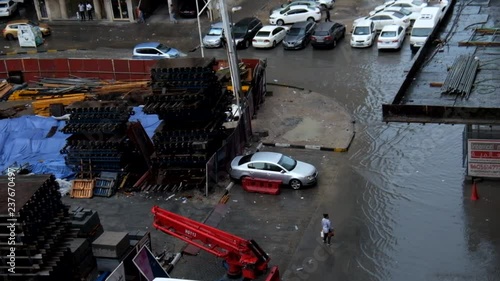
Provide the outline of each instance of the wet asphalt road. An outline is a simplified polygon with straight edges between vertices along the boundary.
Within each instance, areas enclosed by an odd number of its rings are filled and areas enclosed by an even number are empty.
[[[338,101],[352,112],[357,123],[357,135],[348,153],[333,156],[337,164],[329,180],[335,192],[321,192],[312,204],[317,204],[318,219],[313,216],[286,268],[281,268],[284,280],[500,280],[500,223],[498,218],[500,194],[497,182],[480,183],[481,201],[470,202],[470,185],[464,182],[464,168],[462,164],[462,136],[463,126],[403,124],[386,124],[381,121],[381,105],[391,101],[403,78],[404,72],[409,66],[412,56],[407,42],[400,52],[378,52],[375,48],[359,50],[350,48],[347,38],[333,50],[314,50],[310,47],[299,51],[284,51],[281,47],[271,50],[241,50],[239,57],[268,58],[268,81],[305,87]],[[47,40],[47,48],[99,48],[96,52],[71,53],[72,56],[129,57],[133,44],[146,39],[159,39],[178,44],[184,52],[196,45],[197,34],[192,27],[176,27],[175,35],[171,25],[146,28],[136,25],[117,26],[98,25],[94,26],[56,26],[52,37]],[[318,244],[314,242],[318,235],[319,214],[329,212],[337,229],[337,234],[330,255],[317,255]],[[206,56],[224,57],[223,50],[206,50]],[[323,157],[305,152],[306,157]],[[199,55],[199,50],[189,55]]]

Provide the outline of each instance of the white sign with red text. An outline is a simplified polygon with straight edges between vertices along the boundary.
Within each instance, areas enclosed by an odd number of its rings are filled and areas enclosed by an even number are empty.
[[[468,139],[468,176],[489,177],[500,178],[500,140],[494,139]]]

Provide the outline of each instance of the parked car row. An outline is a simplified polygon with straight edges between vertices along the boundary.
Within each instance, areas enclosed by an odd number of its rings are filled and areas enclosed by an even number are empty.
[[[250,17],[241,20],[232,26],[233,37],[237,48],[247,48],[251,45],[255,48],[273,48],[282,43],[284,49],[300,49],[305,48],[311,41],[311,45],[316,48],[325,47],[335,47],[338,41],[345,37],[346,27],[342,24],[334,22],[322,22],[317,24],[315,21],[305,21],[297,22],[290,26],[274,25],[269,25],[263,26],[261,21],[254,17]],[[204,47],[209,48],[214,48],[221,47],[224,43],[224,35],[222,23],[220,22],[212,25],[208,33],[204,36],[203,41]]]
[[[385,3],[377,7],[365,17],[354,20],[353,25],[352,35],[350,43],[351,47],[370,47],[374,44],[376,39],[378,49],[400,49],[405,39],[408,28],[412,25],[410,40],[410,46],[413,52],[423,45],[435,27],[443,17],[448,4],[447,1],[441,1],[439,5],[430,7],[424,2],[420,0],[393,0]],[[377,32],[381,32],[380,33],[377,40]]]

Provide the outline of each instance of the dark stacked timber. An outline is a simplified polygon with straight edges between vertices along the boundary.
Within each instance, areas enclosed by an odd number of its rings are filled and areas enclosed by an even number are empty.
[[[6,280],[79,280],[86,277],[84,272],[74,272],[73,265],[74,251],[67,245],[72,243],[74,236],[71,230],[71,222],[67,206],[63,205],[59,191],[59,186],[52,175],[42,175],[26,176],[16,175],[9,177],[0,177],[0,189],[3,194],[15,192],[15,196],[0,196],[1,205],[0,220],[1,224],[0,233],[0,277]],[[85,249],[85,245],[78,247],[82,253],[88,253],[89,249]],[[11,189],[7,190],[10,182],[14,181],[15,185],[10,184]],[[16,207],[7,204],[14,202]],[[11,229],[6,226],[14,224]],[[9,200],[14,197],[15,201]]]
[[[150,191],[173,192],[188,188],[204,187],[207,161],[220,146],[226,134],[222,125],[227,117],[226,113],[232,101],[232,93],[223,88],[213,68],[216,63],[214,59],[183,59],[174,61],[166,60],[160,61],[151,69],[152,89],[153,94],[145,99],[144,112],[148,114],[157,114],[162,121],[161,125],[157,129],[153,138],[155,153],[150,157],[157,176],[156,184],[144,183],[140,189]]]

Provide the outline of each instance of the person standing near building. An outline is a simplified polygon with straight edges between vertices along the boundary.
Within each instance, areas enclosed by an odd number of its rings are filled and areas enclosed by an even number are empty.
[[[331,238],[333,235],[333,229],[331,225],[331,222],[328,214],[323,214],[323,217],[321,222],[322,226],[323,236],[323,241],[326,245],[326,242],[329,246],[331,242]]]
[[[141,10],[139,6],[137,6],[136,9],[137,22],[140,23],[145,23],[145,19],[143,11]]]
[[[87,2],[86,7],[86,9],[88,20],[93,20],[93,17],[92,12],[93,8],[91,4],[89,3],[91,2]]]
[[[86,5],[82,2],[81,1],[78,5],[78,9],[80,17],[81,22],[82,21],[85,21],[86,16],[85,18]]]

